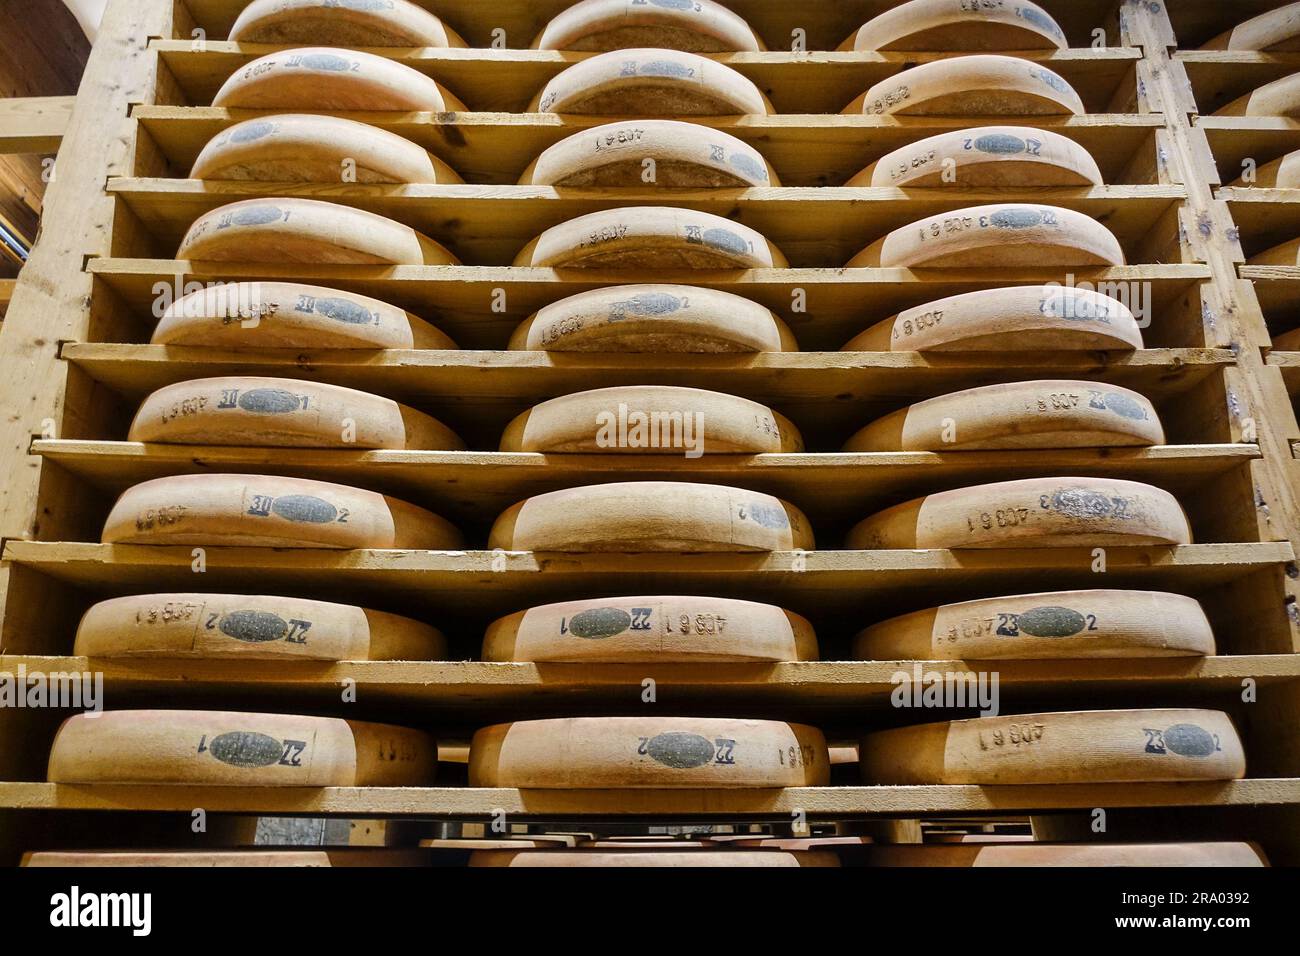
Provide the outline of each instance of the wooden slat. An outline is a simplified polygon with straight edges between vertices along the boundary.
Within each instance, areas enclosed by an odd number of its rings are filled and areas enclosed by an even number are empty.
[[[56,153],[70,120],[75,99],[71,96],[0,99],[0,153],[20,154],[27,153]]]

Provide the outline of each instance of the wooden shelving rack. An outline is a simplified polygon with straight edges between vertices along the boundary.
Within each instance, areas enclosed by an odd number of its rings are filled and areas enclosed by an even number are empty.
[[[40,242],[14,291],[0,333],[7,401],[0,423],[0,671],[102,671],[110,706],[211,706],[332,713],[429,727],[450,743],[495,720],[564,713],[636,713],[646,675],[673,711],[810,719],[838,740],[899,721],[887,706],[894,663],[844,661],[853,632],[894,613],[966,598],[1065,587],[1150,587],[1197,596],[1214,624],[1221,655],[1203,660],[1009,663],[1001,667],[1004,710],[1191,704],[1229,710],[1246,741],[1248,779],[1224,784],[1005,787],[862,787],[848,774],[827,787],[756,793],[521,792],[455,786],[310,790],[53,786],[43,780],[57,712],[0,708],[0,864],[43,846],[191,845],[190,811],[484,823],[498,808],[520,822],[788,822],[800,809],[820,825],[1017,814],[1087,838],[1256,839],[1275,863],[1300,863],[1300,618],[1295,602],[1300,524],[1300,430],[1291,400],[1300,396],[1300,353],[1273,349],[1271,336],[1300,324],[1300,270],[1245,265],[1245,255],[1300,234],[1300,199],[1230,186],[1244,157],[1263,163],[1300,145],[1298,121],[1211,117],[1213,108],[1256,84],[1300,69],[1300,54],[1209,54],[1194,47],[1273,2],[1039,0],[1067,31],[1071,49],[1040,55],[1083,95],[1089,114],[1040,123],[1084,145],[1100,163],[1106,187],[1032,190],[1033,199],[1087,212],[1116,233],[1130,266],[1079,271],[1075,281],[1131,284],[1148,297],[1147,348],[1128,355],[851,353],[835,351],[854,334],[901,309],[967,290],[1062,279],[1054,270],[996,272],[842,268],[868,242],[927,213],[1009,198],[1015,191],[848,189],[839,184],[888,150],[968,121],[844,116],[838,110],[873,83],[927,57],[829,52],[889,0],[802,4],[779,0],[729,0],[776,51],[802,28],[809,51],[720,56],[771,95],[779,115],[728,119],[717,124],[761,149],[782,176],[784,188],[713,192],[559,190],[511,185],[540,150],[596,120],[521,113],[538,88],[581,55],[520,50],[568,0],[427,0],[475,49],[383,51],[448,85],[472,111],[458,114],[350,114],[423,144],[462,173],[468,186],[270,185],[185,179],[199,148],[220,129],[256,114],[207,106],[221,80],[270,48],[224,40],[241,0],[111,0],[59,153]],[[77,619],[95,599],[150,590],[195,589],[189,548],[102,546],[98,535],[115,494],[141,480],[170,474],[266,470],[356,484],[429,506],[467,529],[468,552],[210,549],[202,588],[338,596],[441,625],[469,659],[489,619],[536,603],[603,594],[681,590],[774,601],[815,619],[825,662],[717,669],[695,666],[590,668],[450,661],[264,667],[250,662],[96,662],[70,656]],[[804,430],[810,453],[692,461],[465,452],[346,452],[147,446],[122,440],[139,399],[164,383],[233,372],[314,378],[380,393],[432,412],[478,449],[490,449],[511,416],[546,397],[633,380],[725,390],[771,404]],[[803,353],[677,357],[657,368],[613,354],[572,359],[504,350],[509,332],[536,308],[581,289],[646,278],[509,267],[517,250],[546,227],[592,210],[648,202],[713,210],[758,228],[790,257],[791,269],[656,277],[736,291],[774,309],[793,326]],[[1180,547],[1111,549],[1104,579],[1092,573],[1088,551],[843,551],[843,531],[876,508],[932,491],[988,481],[1057,474],[1125,477],[1153,483],[1181,497],[1198,543]],[[612,480],[686,477],[774,492],[808,511],[823,550],[803,555],[495,555],[482,549],[487,523],[507,505],[539,491]],[[836,450],[855,428],[907,402],[981,384],[1055,376],[1109,381],[1143,391],[1160,409],[1171,444],[1141,450],[848,454]],[[426,316],[462,345],[452,352],[228,352],[147,345],[158,286],[241,278],[289,278],[364,292]],[[463,267],[312,267],[190,263],[171,258],[194,217],[228,201],[262,195],[309,196],[354,205],[406,222],[454,249]],[[1087,831],[1093,808],[1111,811],[1106,834]],[[793,290],[806,291],[808,311],[791,314]],[[339,702],[344,682],[356,681],[358,703]],[[507,311],[490,310],[496,289],[506,290]],[[491,49],[494,28],[506,31],[508,49]]]

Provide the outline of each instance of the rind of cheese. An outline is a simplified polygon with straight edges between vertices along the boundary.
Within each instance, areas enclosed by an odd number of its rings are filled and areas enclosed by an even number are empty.
[[[279,44],[314,43],[350,48],[363,47],[466,47],[464,40],[429,11],[407,0],[312,0],[253,0],[240,13],[230,30],[229,39],[233,42]]]
[[[1269,865],[1262,852],[1253,844],[1241,842],[1180,842],[1128,844],[1098,842],[1091,844],[1017,843],[986,845],[972,844],[876,845],[865,852],[871,866],[974,867],[1261,867]]]
[[[951,52],[969,50],[1050,50],[1068,48],[1068,42],[1061,28],[1045,10],[1028,0],[1018,0],[1014,3],[972,3],[968,0],[911,0],[875,16],[845,41],[839,49],[849,51],[928,51]]]
[[[1291,117],[1300,116],[1300,73],[1294,73],[1259,87],[1250,93],[1244,95],[1218,110],[1214,115],[1225,116],[1268,116]]]
[[[1102,174],[1094,158],[1083,146],[1058,133],[1029,127],[1004,125],[950,131],[927,137],[886,154],[848,181],[847,187],[887,187],[1022,188],[1034,186],[1103,186]]]
[[[1202,49],[1210,50],[1273,51],[1292,51],[1300,49],[1300,3],[1291,3],[1248,19],[1203,45]]]
[[[610,51],[634,48],[660,48],[700,53],[759,52],[766,48],[742,17],[713,0],[582,0],[556,15],[532,43],[534,50]]]
[[[1083,115],[1086,111],[1082,99],[1066,80],[1042,64],[1017,57],[981,54],[936,60],[913,67],[874,85],[844,109],[845,114],[890,115],[1004,116],[1017,115]]]
[[[744,850],[683,850],[663,849],[641,850],[636,849],[516,850],[473,850],[468,865],[473,867],[558,868],[612,867],[661,868],[765,868],[788,867],[836,867],[840,865],[838,857],[832,852],[824,851]]]

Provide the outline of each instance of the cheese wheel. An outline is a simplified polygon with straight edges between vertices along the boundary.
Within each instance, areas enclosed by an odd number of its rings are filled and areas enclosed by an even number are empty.
[[[612,51],[634,48],[659,48],[700,53],[757,52],[766,48],[743,18],[713,0],[582,0],[553,17],[533,43],[532,48],[541,50]]]
[[[591,187],[732,188],[780,186],[778,178],[760,152],[732,135],[694,123],[669,120],[630,120],[600,126],[571,135],[548,148],[526,169],[519,182],[525,185],[572,187]],[[653,177],[647,181],[649,162],[653,162]]]
[[[530,104],[528,112],[648,117],[714,116],[773,113],[771,104],[754,83],[730,67],[694,53],[659,48],[640,48],[607,52],[579,61],[550,80]]]
[[[1252,173],[1249,182],[1245,178],[1245,174],[1230,184],[1235,187],[1244,187],[1290,189],[1300,188],[1300,149],[1257,167]]]
[[[1300,329],[1293,329],[1289,331],[1272,337],[1273,347],[1272,351],[1300,351]]]
[[[846,452],[901,451],[940,451],[1142,446],[1163,444],[1166,438],[1154,405],[1141,394],[1122,387],[1094,382],[1066,380],[1046,380],[999,384],[974,388],[923,401],[881,418],[857,432],[843,447]]]
[[[288,282],[252,281],[206,285],[168,304],[150,340],[155,345],[204,346],[225,349],[254,348],[367,349],[455,349],[455,342],[427,322],[390,304],[348,291]]]
[[[679,788],[781,788],[825,785],[830,777],[827,750],[822,732],[812,727],[775,721],[705,717],[587,717],[520,721],[486,727],[474,733],[470,752],[469,785],[473,787],[507,787],[530,789]]]
[[[705,454],[766,453],[790,453],[803,451],[803,441],[796,427],[785,417],[763,405],[738,396],[692,388],[669,386],[620,386],[575,393],[544,402],[515,418],[507,427],[500,442],[500,451],[648,454],[682,454],[691,459]]]
[[[633,849],[515,850],[474,850],[468,863],[469,867],[562,868],[578,867],[699,868],[835,867],[841,865],[834,852],[818,851],[675,849]]]
[[[858,633],[854,642],[854,658],[869,660],[1002,660],[1171,657],[1214,655],[1215,641],[1211,626],[1199,602],[1181,594],[1127,590],[1082,590],[1028,594],[975,600],[918,611],[874,624]]]
[[[174,850],[142,850],[40,851],[25,854],[20,864],[25,867],[170,867],[206,868],[376,866],[418,865],[399,850],[349,848],[328,850],[322,849]]]
[[[1039,186],[1103,186],[1102,173],[1090,153],[1079,144],[1055,132],[1020,126],[987,126],[946,132],[923,139],[887,154],[848,181],[847,187],[891,187],[1021,188]]]
[[[1275,246],[1248,259],[1248,264],[1259,265],[1295,266],[1300,263],[1300,239],[1293,239]]]
[[[251,262],[366,265],[381,264],[436,265],[457,264],[456,258],[443,246],[405,225],[371,212],[340,204],[308,199],[267,198],[238,201],[215,209],[199,217],[185,234],[176,255],[177,259]]]
[[[968,0],[911,0],[877,15],[840,46],[844,51],[926,51],[953,52],[967,50],[1047,50],[1068,48],[1068,42],[1061,28],[1045,10],[1027,0],[1016,0],[1015,4],[993,3],[972,3]]]
[[[570,662],[575,663],[776,662],[818,659],[816,636],[810,623],[801,616],[772,605],[725,598],[680,596],[645,596],[592,599],[544,605],[498,619],[487,627],[481,656],[487,661]]]
[[[465,47],[464,41],[429,11],[406,0],[254,0],[240,12],[230,30],[229,39],[234,42],[277,44],[315,43],[345,47]]]
[[[616,286],[579,293],[544,307],[520,325],[510,339],[510,349],[593,352],[680,352],[721,353],[798,351],[798,345],[787,325],[767,308],[732,293],[700,287],[660,284]]]
[[[121,710],[70,717],[60,726],[51,749],[47,777],[54,783],[164,784],[301,787],[414,786],[432,783],[437,765],[437,744],[428,734],[403,727],[324,717],[190,710]]]
[[[1032,548],[1165,545],[1191,544],[1191,529],[1182,508],[1169,492],[1146,484],[1118,479],[1066,477],[1022,479],[940,492],[889,508],[857,524],[848,535],[849,549],[941,549]]]
[[[1023,203],[1001,203],[960,209],[930,216],[895,230],[866,248],[848,263],[848,268],[1012,268],[1068,266],[1124,266],[1124,253],[1114,234],[1099,222],[1082,213],[1060,207]]]
[[[989,351],[1036,352],[1056,350],[1129,350],[1143,348],[1142,335],[1132,311],[1121,301],[1091,289],[1053,284],[989,289],[956,295],[911,308],[866,330],[843,347],[847,351]]]
[[[89,657],[217,658],[336,661],[351,660],[434,660],[446,656],[446,639],[432,626],[404,617],[354,606],[291,597],[193,593],[162,593],[113,598],[93,604],[83,616],[77,630],[74,654]]]
[[[720,270],[785,268],[789,265],[782,252],[752,228],[714,214],[674,207],[638,206],[602,210],[556,225],[528,243],[515,259],[514,266],[527,267],[617,269],[624,270],[681,269]]]
[[[1252,92],[1237,99],[1217,111],[1215,115],[1226,116],[1276,116],[1289,117],[1300,116],[1300,73],[1295,73],[1259,87]]]
[[[1080,97],[1067,81],[1042,64],[1016,57],[980,54],[936,60],[907,69],[874,85],[845,108],[846,114],[979,116],[1084,114],[1086,110]]]
[[[1207,50],[1276,51],[1292,51],[1300,49],[1300,3],[1291,3],[1247,20],[1206,43],[1202,48]]]
[[[448,166],[421,147],[391,132],[347,119],[318,115],[282,114],[244,121],[221,131],[206,144],[191,169],[190,178],[206,180],[341,183],[461,183],[461,178]]]
[[[461,545],[460,533],[443,519],[423,509],[371,491],[307,479],[265,475],[201,474],[158,478],[138,484],[124,491],[110,511],[102,536],[103,543],[349,549],[456,549]]]
[[[949,844],[877,845],[866,851],[870,866],[971,867],[1260,867],[1268,865],[1261,852],[1251,844],[1239,842],[1167,843],[1121,844],[1109,843],[1077,844],[1023,843],[983,845]]]
[[[464,104],[437,82],[400,62],[357,50],[325,47],[308,47],[274,52],[252,61],[229,77],[215,95],[212,106],[230,109],[457,112],[466,110]]]
[[[602,484],[561,490],[532,497],[509,508],[496,521],[489,536],[489,548],[519,551],[602,552],[736,552],[813,550],[813,536],[806,518],[796,507],[763,493],[709,484],[660,481],[643,481]]]
[[[432,417],[383,397],[345,387],[305,380],[247,376],[224,376],[175,383],[155,391],[145,399],[131,424],[127,440],[139,442],[267,447],[464,450],[464,444],[452,431]]]
[[[1239,779],[1245,775],[1245,756],[1232,721],[1220,710],[1154,709],[1065,712],[1001,716],[917,725],[868,734],[861,741],[861,763],[864,782],[875,785],[978,785],[1161,782]]]

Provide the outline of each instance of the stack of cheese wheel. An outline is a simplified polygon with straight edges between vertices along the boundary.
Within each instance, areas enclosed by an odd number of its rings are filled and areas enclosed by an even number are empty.
[[[1106,589],[1038,593],[973,600],[910,613],[874,624],[860,632],[854,640],[854,658],[868,660],[990,660],[1177,657],[1214,655],[1216,640],[1201,604],[1191,597],[1173,593]]]
[[[986,844],[877,845],[866,851],[868,865],[886,867],[1261,867],[1269,865],[1260,850],[1252,844],[1241,842],[1206,842],[1058,844],[1018,843]]]
[[[310,42],[350,47],[465,47],[463,39],[427,10],[408,0],[385,0],[381,3],[332,0],[253,0],[239,14],[229,32],[229,40],[242,43],[288,44]]]
[[[456,343],[424,320],[390,304],[352,292],[291,282],[250,281],[209,285],[189,293],[167,306],[151,338],[152,344],[230,349],[248,348],[375,349],[454,349]]]
[[[129,488],[115,502],[102,533],[103,543],[173,545],[348,549],[457,549],[461,543],[460,533],[445,520],[419,507],[366,490],[313,480],[270,475],[202,474],[153,479]]]
[[[685,596],[636,596],[572,601],[535,607],[498,619],[487,627],[481,657],[486,661],[567,662],[577,663],[776,662],[818,659],[817,641],[812,626],[805,618],[777,606],[727,598]]]
[[[1040,63],[1016,57],[983,54],[935,60],[913,67],[874,85],[842,110],[847,114],[889,115],[994,116],[1031,115],[1081,115],[1086,112],[1083,101],[1067,81]]]
[[[849,268],[990,268],[1122,266],[1125,262],[1123,250],[1112,231],[1085,214],[1060,207],[1028,203],[1001,203],[960,209],[929,216],[895,230],[866,248],[848,263]]]
[[[53,740],[47,776],[52,783],[169,784],[294,787],[417,786],[432,783],[437,765],[437,743],[426,733],[402,727],[333,718],[291,715],[179,710],[123,710],[71,717],[62,724]]]
[[[896,451],[922,451],[1144,446],[1163,444],[1166,437],[1155,409],[1144,396],[1128,389],[1102,383],[1067,380],[1050,380],[1007,383],[974,388],[920,402],[881,418],[857,432],[846,443],[843,450],[855,452]]]
[[[565,850],[543,849],[508,850],[473,850],[468,865],[472,867],[565,868],[577,867],[701,868],[836,867],[840,865],[838,857],[831,851],[787,851],[776,849],[680,849],[670,844],[659,847],[643,849],[599,848]]]
[[[633,48],[661,48],[700,53],[757,52],[766,49],[761,40],[741,17],[714,0],[691,0],[685,3],[674,0],[582,0],[554,17],[532,43],[534,49],[602,52]]]
[[[560,73],[545,85],[529,106],[529,112],[646,117],[765,115],[774,112],[769,101],[754,83],[728,66],[695,53],[659,48],[640,48],[607,52],[582,60]]]
[[[245,376],[226,376],[175,383],[153,392],[143,402],[130,427],[128,440],[140,442],[281,447],[462,450],[465,446],[457,436],[433,417],[380,396],[344,387],[306,380]]]
[[[1230,185],[1237,187],[1247,187],[1289,189],[1300,188],[1300,149],[1286,154],[1279,158],[1259,166],[1248,174],[1244,174]]]
[[[1290,117],[1300,115],[1300,73],[1295,73],[1263,85],[1250,93],[1242,96],[1216,111],[1215,115],[1224,116],[1267,116]]]
[[[77,629],[74,654],[94,658],[142,657],[230,658],[334,661],[357,660],[434,660],[446,656],[446,640],[442,633],[427,624],[396,615],[353,606],[292,597],[194,593],[160,593],[113,598],[93,604],[83,616]]]
[[[935,493],[888,509],[862,521],[848,533],[849,549],[928,549],[1051,548],[1190,544],[1192,536],[1188,520],[1177,500],[1167,491],[1142,483],[1117,479],[1067,477],[1023,479]]]
[[[1055,285],[987,289],[957,295],[907,309],[861,333],[842,348],[847,351],[976,351],[1129,350],[1143,348],[1142,334],[1133,313],[1120,301],[1090,289]]]
[[[546,149],[525,170],[519,182],[524,185],[572,187],[636,187],[655,186],[674,189],[780,186],[778,177],[761,153],[733,135],[693,123],[671,120],[630,120],[600,126],[574,134]]]
[[[1300,50],[1300,3],[1290,3],[1247,20],[1203,45],[1202,49],[1214,50],[1259,51],[1291,51]]]
[[[721,353],[798,351],[798,345],[787,325],[769,309],[732,293],[700,287],[664,284],[616,286],[579,293],[546,306],[524,321],[511,337],[510,349],[523,350],[610,352],[694,352]]]
[[[851,187],[927,187],[986,188],[1054,186],[1099,186],[1104,183],[1098,165],[1086,148],[1058,133],[1021,126],[986,126],[937,134],[890,152],[860,172],[845,184]]]
[[[814,539],[806,517],[795,506],[763,493],[709,484],[660,481],[606,483],[537,495],[511,507],[497,519],[489,535],[489,548],[510,551],[606,552],[752,552],[814,549]]]
[[[707,454],[800,452],[804,446],[798,430],[785,417],[763,405],[738,396],[692,388],[669,386],[619,386],[575,393],[541,403],[511,421],[500,440],[501,452],[679,454],[695,459]]]
[[[550,228],[524,247],[513,262],[518,267],[638,270],[729,270],[785,268],[788,264],[782,252],[752,228],[710,213],[676,207],[640,206],[600,210]]]
[[[961,0],[909,0],[874,17],[843,43],[839,49],[846,51],[925,51],[949,52],[964,50],[1053,50],[1066,48],[1068,43],[1062,29],[1046,11],[1028,0],[1019,0],[1014,4],[965,2]]]
[[[971,785],[1160,782],[1239,779],[1245,775],[1245,757],[1236,730],[1226,713],[1210,710],[1156,709],[1096,711],[1010,715],[917,725],[869,734],[861,741],[861,762],[864,782],[876,785]]]
[[[31,852],[24,855],[21,865],[25,867],[99,867],[128,868],[149,867],[224,868],[228,867],[247,868],[277,867],[416,866],[424,864],[414,852],[375,848],[333,848],[325,849],[138,850],[64,850]]]
[[[824,785],[828,781],[829,765],[825,740],[819,729],[776,721],[704,717],[585,717],[533,720],[490,726],[476,732],[470,745],[469,786],[532,789],[650,789],[776,788]]]

